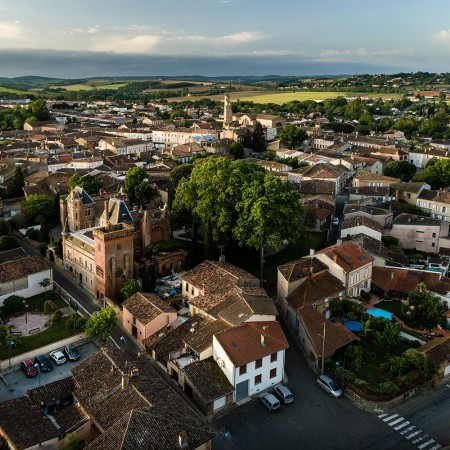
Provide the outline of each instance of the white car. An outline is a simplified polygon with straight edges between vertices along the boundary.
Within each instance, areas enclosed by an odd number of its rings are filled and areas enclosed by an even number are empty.
[[[67,361],[66,357],[63,353],[63,352],[59,350],[55,350],[55,351],[50,352],[49,356],[55,363],[55,364],[59,365],[63,364]]]

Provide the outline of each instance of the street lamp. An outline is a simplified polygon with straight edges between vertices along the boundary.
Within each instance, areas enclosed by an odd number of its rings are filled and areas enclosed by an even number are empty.
[[[326,329],[326,318],[325,321],[323,325],[323,333],[322,335],[318,334],[318,336],[322,338],[322,353],[321,370],[321,374],[324,374],[324,370],[325,352],[325,347]]]
[[[25,323],[27,326],[28,321],[27,323],[27,313],[29,305],[25,303],[27,302],[24,299],[23,302],[25,309]]]
[[[121,336],[120,339],[123,343],[126,348],[127,348],[128,341],[127,340],[124,336]]]
[[[11,368],[11,347],[15,345],[15,341],[13,340],[9,340],[6,342],[8,349],[9,367],[10,370]]]
[[[39,388],[41,385],[41,369],[39,364],[37,363],[35,363],[34,366],[38,371],[38,378]]]

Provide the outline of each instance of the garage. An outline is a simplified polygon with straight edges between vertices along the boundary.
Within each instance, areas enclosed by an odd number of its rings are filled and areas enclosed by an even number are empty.
[[[226,398],[225,396],[215,400],[214,403],[214,411],[216,411],[222,407],[226,405]]]

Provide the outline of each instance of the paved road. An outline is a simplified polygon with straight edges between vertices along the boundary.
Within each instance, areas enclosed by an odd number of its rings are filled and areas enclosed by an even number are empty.
[[[5,401],[13,398],[17,398],[25,395],[27,390],[35,388],[39,386],[39,376],[31,378],[26,377],[22,370],[19,369],[12,372],[5,374],[4,378],[8,384],[0,383],[0,401]],[[78,347],[77,347],[80,353],[80,359],[74,363],[69,361],[64,364],[58,366],[54,364],[52,371],[45,373],[41,373],[40,381],[42,385],[50,383],[67,377],[71,375],[71,369],[97,351],[98,347],[92,342],[89,342]]]
[[[57,284],[61,286],[65,290],[73,297],[90,313],[97,311],[102,308],[102,305],[88,292],[71,279],[68,273],[55,265],[53,265],[53,277]],[[114,328],[111,336],[116,344],[122,347],[126,345],[129,349],[137,351],[142,351],[132,340],[127,337],[126,336],[125,341],[121,340],[125,333],[123,329],[119,325]],[[19,239],[21,245],[29,255],[38,254],[40,253],[26,242],[26,239]]]
[[[219,430],[231,429],[231,437],[219,436],[216,443],[218,450],[233,449],[293,449],[324,450],[332,449],[385,450],[403,450],[416,449],[428,442],[431,442],[420,450],[436,450],[437,445],[446,445],[449,440],[445,438],[450,434],[450,389],[444,383],[434,396],[423,394],[420,399],[390,411],[367,412],[358,408],[347,398],[334,399],[316,387],[314,375],[307,366],[304,357],[289,339],[291,347],[287,350],[286,361],[286,370],[289,380],[288,385],[295,395],[295,402],[290,405],[282,405],[281,410],[271,414],[256,400],[233,410],[230,414],[214,422]],[[441,408],[446,410],[441,417],[437,417]],[[418,430],[424,431],[413,435]],[[408,420],[410,424],[403,425]]]
[[[346,192],[346,194],[338,195],[336,198],[336,208],[334,216],[339,218],[340,222],[338,226],[332,225],[330,230],[328,234],[327,242],[327,246],[334,245],[339,237],[340,235],[340,229],[343,216],[343,210],[345,205],[348,201],[349,196]]]

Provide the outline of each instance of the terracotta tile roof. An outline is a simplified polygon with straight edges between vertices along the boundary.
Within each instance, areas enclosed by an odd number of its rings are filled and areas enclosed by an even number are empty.
[[[440,367],[442,364],[446,365],[450,363],[450,336],[441,337],[435,338],[425,344],[418,349],[419,352],[426,355],[433,365]]]
[[[437,219],[433,219],[429,217],[425,217],[406,213],[402,213],[393,220],[392,225],[396,225],[427,226],[441,226],[441,220]]]
[[[293,309],[295,311],[302,307],[318,303],[323,303],[327,299],[338,298],[340,293],[345,291],[345,287],[340,280],[333,276],[327,270],[311,277],[309,277],[289,295],[286,300]]]
[[[60,432],[56,427],[43,413],[42,408],[32,404],[28,401],[26,397],[21,397],[8,401],[0,402],[0,429],[5,436],[14,444],[14,448],[21,449],[26,449],[30,447],[37,446],[42,442],[58,437]]]
[[[44,385],[27,391],[27,396],[32,403],[39,406],[46,405],[57,401],[70,396],[74,392],[76,388],[75,383],[73,377],[69,376],[69,377],[53,382]]]
[[[368,171],[360,170],[355,174],[354,179],[358,180],[375,181],[384,181],[392,183],[390,184],[398,183],[400,180],[397,178],[389,177],[387,176],[374,173]]]
[[[89,418],[81,408],[76,404],[73,404],[66,406],[55,409],[52,413],[52,415],[56,421],[57,424],[67,433],[78,427],[83,423],[89,420]]]
[[[156,333],[152,336],[144,340],[143,341],[147,352],[150,354],[154,351],[159,361],[167,362],[171,353],[179,351],[185,347],[185,339],[192,333],[191,330],[197,331],[202,327],[210,323],[205,319],[197,315],[192,317],[176,328],[168,327],[163,331]]]
[[[2,283],[10,281],[47,270],[51,268],[50,264],[44,257],[37,255],[26,257],[1,264],[0,265],[0,283]]]
[[[372,276],[372,283],[374,284],[385,292],[394,291],[400,292],[406,294],[416,288],[417,284],[422,282],[426,284],[427,288],[431,291],[441,295],[447,296],[450,291],[450,278],[442,277],[440,273],[396,268],[377,267],[373,267]]]
[[[381,233],[382,229],[380,224],[374,220],[364,216],[356,216],[356,217],[344,219],[341,226],[341,230],[343,230],[359,226],[365,226],[373,230],[377,231]]]
[[[362,248],[362,246],[356,245],[351,241],[337,245],[331,246],[317,252],[317,254],[325,254],[329,259],[337,264],[344,269],[345,272],[350,272],[367,264],[372,262],[373,258],[366,252]]]
[[[358,187],[351,187],[349,190],[349,194],[359,195],[374,196],[385,196],[389,194],[390,192],[390,187],[388,186],[360,186]]]
[[[185,344],[199,354],[207,349],[212,346],[213,342],[213,336],[218,333],[228,328],[228,325],[223,322],[219,320],[208,323],[204,326],[197,329],[185,337],[184,342]]]
[[[362,205],[354,203],[349,203],[345,205],[344,210],[344,215],[356,212],[363,212],[369,215],[374,216],[385,216],[389,214],[389,212],[384,209],[369,205]]]
[[[420,193],[426,183],[424,182],[400,182],[402,183],[392,184],[390,188],[397,189],[400,191],[418,194]]]
[[[418,199],[428,200],[432,200],[435,198],[438,191],[424,189],[420,194],[419,193]]]
[[[263,357],[288,348],[288,343],[281,327],[279,323],[275,321],[269,322],[250,322],[224,331],[216,335],[218,341],[236,368]],[[261,335],[265,336],[265,346],[261,341]]]
[[[141,324],[146,325],[161,314],[168,313],[174,313],[177,311],[163,300],[159,298],[156,294],[138,292],[125,301],[122,306],[128,310]]]
[[[182,280],[199,289],[203,290],[203,294],[212,293],[227,290],[236,285],[240,287],[259,287],[259,279],[244,270],[225,262],[212,261],[206,260],[181,276]]]
[[[311,166],[307,166],[292,170],[292,173],[300,174],[304,177],[319,179],[328,178],[333,180],[341,176],[345,173],[345,170],[337,166],[327,163],[322,163],[318,164],[315,164]]]
[[[171,450],[180,450],[179,437],[180,433],[186,433],[187,450],[199,448],[214,438],[216,434],[208,429],[206,426],[200,427],[191,426],[180,422],[162,417],[151,409],[147,408],[135,409],[131,411],[104,433],[88,445],[84,450],[134,450],[138,449]]]
[[[291,282],[307,277],[311,274],[316,274],[323,271],[329,268],[321,261],[315,257],[311,258],[306,257],[280,266],[278,266],[278,270],[283,276],[287,281]]]
[[[0,252],[0,264],[4,264],[6,262],[12,261],[23,258],[28,256],[24,249],[21,246],[17,248]]]
[[[334,195],[336,190],[336,185],[335,181],[324,180],[316,179],[312,179],[310,180],[302,180],[300,184],[297,187],[298,191],[303,194],[320,195]]]
[[[303,325],[316,354],[320,357],[322,356],[324,323],[326,322],[325,329],[325,357],[329,357],[338,349],[358,339],[357,336],[347,329],[340,323],[333,323],[327,320],[325,317],[312,307],[307,306],[298,310],[298,315],[300,320]]]
[[[234,391],[233,387],[217,364],[212,357],[199,361],[197,361],[187,366],[182,370],[186,376],[206,403],[211,402],[228,394]]]

